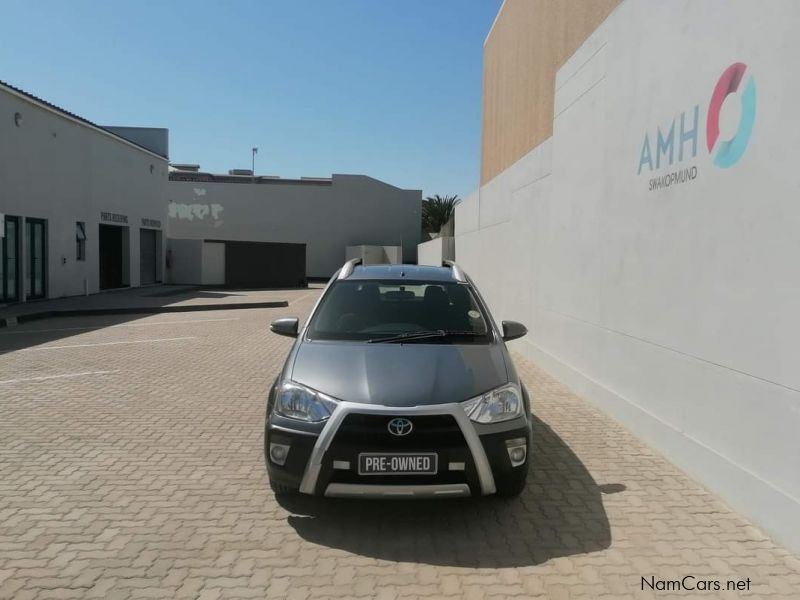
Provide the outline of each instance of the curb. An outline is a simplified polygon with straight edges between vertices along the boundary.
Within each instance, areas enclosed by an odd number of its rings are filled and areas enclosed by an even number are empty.
[[[260,302],[216,304],[172,306],[148,307],[119,307],[111,308],[50,310],[4,318],[0,319],[0,328],[11,327],[20,323],[50,318],[74,316],[97,316],[104,315],[137,314],[179,313],[190,312],[246,309],[263,308],[276,308],[289,306],[287,301],[273,301],[271,302]]]

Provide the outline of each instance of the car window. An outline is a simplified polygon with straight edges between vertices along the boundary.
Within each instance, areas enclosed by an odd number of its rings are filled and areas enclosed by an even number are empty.
[[[309,326],[307,336],[311,339],[366,340],[400,333],[443,330],[450,332],[459,332],[458,343],[485,343],[492,339],[487,321],[468,285],[445,282],[416,282],[346,280],[335,282],[323,298]],[[431,343],[450,343],[442,338],[435,338]]]

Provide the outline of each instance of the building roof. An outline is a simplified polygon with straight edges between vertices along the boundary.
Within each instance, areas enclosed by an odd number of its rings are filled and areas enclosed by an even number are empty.
[[[443,266],[405,265],[372,264],[374,265],[357,265],[346,280],[394,280],[450,282],[457,281],[452,268]]]
[[[169,171],[169,181],[190,182],[259,184],[317,185],[332,185],[332,178],[314,177],[302,177],[298,179],[287,178],[271,175],[264,176],[258,175],[216,174],[206,172],[180,169],[178,164],[173,164],[174,169]]]
[[[108,135],[140,149],[150,154],[166,159],[167,157],[155,153],[151,150],[112,131],[91,121],[71,112],[10,84],[4,81],[0,80],[0,86],[5,87],[17,96],[20,96],[35,104],[38,104],[69,119],[73,120],[100,131]]]

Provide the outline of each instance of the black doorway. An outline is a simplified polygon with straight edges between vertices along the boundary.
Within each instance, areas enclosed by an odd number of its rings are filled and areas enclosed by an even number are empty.
[[[144,285],[156,283],[157,279],[157,230],[141,228],[140,231],[140,284]]]
[[[110,289],[123,287],[123,227],[100,224],[99,229],[99,255],[100,289]]]

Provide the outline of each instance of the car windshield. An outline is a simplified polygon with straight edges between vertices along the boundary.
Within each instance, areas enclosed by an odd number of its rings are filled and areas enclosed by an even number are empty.
[[[417,343],[486,343],[491,340],[490,330],[483,312],[468,285],[448,282],[383,281],[346,280],[335,282],[325,295],[309,326],[308,335],[309,339],[379,341],[390,336],[428,332],[440,332],[436,337],[424,337],[412,340]]]

